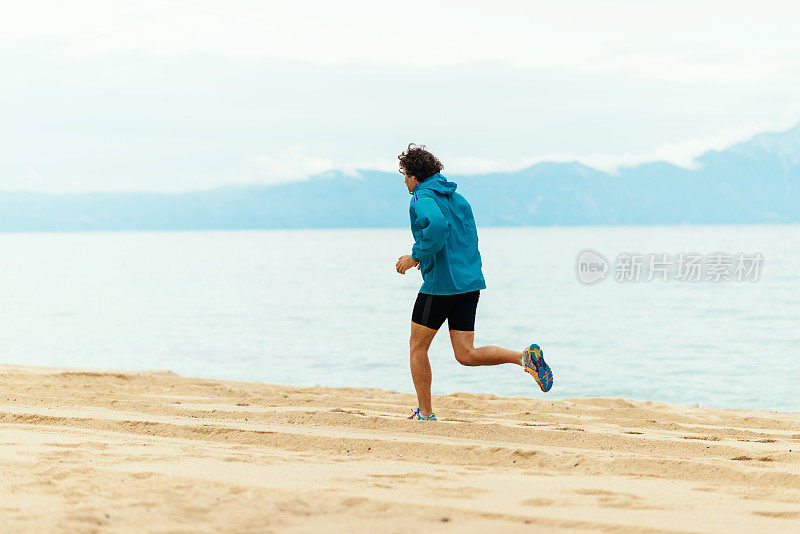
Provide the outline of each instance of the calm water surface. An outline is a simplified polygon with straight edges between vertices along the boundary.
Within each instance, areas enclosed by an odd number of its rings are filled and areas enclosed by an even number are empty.
[[[184,375],[307,385],[360,386],[412,391],[407,350],[411,308],[421,281],[416,269],[401,277],[393,270],[397,257],[411,250],[410,231],[403,229],[295,230],[221,232],[0,233],[0,346],[3,363],[131,369],[169,369]],[[564,228],[481,228],[480,243],[488,288],[480,296],[475,343],[520,348],[535,341],[543,347],[556,376],[550,397],[615,396],[722,407],[800,411],[800,225],[776,226],[592,227]],[[618,282],[609,279],[592,286],[581,285],[574,274],[577,252],[592,247],[612,260],[619,252],[663,253],[759,252],[765,257],[760,281],[753,283]],[[431,350],[435,394],[462,391],[543,397],[534,382],[517,367],[465,368],[455,363],[445,328],[437,336]]]

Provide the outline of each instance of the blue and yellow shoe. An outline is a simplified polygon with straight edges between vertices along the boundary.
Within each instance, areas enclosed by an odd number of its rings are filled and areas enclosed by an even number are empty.
[[[553,382],[553,374],[551,369],[544,359],[542,349],[536,344],[532,344],[523,351],[524,370],[533,376],[543,392],[547,392],[552,388]]]
[[[431,412],[428,416],[422,416],[419,412],[419,408],[415,409],[412,414],[408,419],[412,420],[416,420],[437,421],[435,413]]]

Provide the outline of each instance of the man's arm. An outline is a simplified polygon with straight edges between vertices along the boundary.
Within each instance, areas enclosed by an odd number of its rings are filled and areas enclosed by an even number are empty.
[[[412,259],[417,262],[429,257],[437,253],[444,245],[449,233],[449,225],[434,199],[423,197],[412,204],[412,212],[415,217],[416,224],[423,228],[421,238],[417,240],[412,248]]]

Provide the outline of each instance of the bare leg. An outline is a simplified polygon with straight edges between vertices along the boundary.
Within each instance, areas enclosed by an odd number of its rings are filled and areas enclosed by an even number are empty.
[[[412,322],[411,326],[410,347],[410,364],[412,376],[418,399],[418,408],[421,415],[426,416],[432,412],[431,395],[431,383],[432,379],[431,370],[428,357],[428,349],[437,331]]]
[[[456,360],[463,365],[470,366],[482,366],[497,365],[507,363],[523,366],[522,352],[495,346],[485,346],[477,348],[473,347],[474,339],[474,331],[464,331],[450,330],[450,336]]]

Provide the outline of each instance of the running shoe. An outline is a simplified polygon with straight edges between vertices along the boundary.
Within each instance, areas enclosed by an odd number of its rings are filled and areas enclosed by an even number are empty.
[[[553,374],[549,365],[545,362],[541,348],[536,344],[532,344],[523,351],[524,370],[533,376],[543,392],[547,392],[552,388],[553,382]]]
[[[422,416],[419,412],[419,408],[415,409],[412,414],[412,415],[407,418],[410,420],[418,420],[437,421],[435,413],[431,412],[428,416]]]

